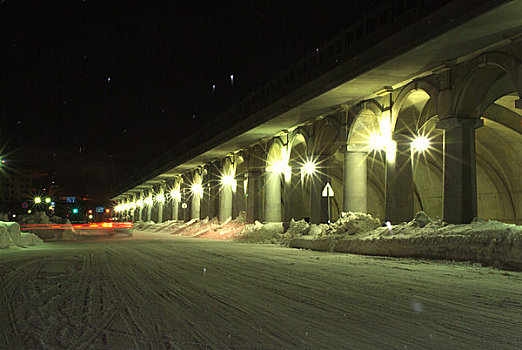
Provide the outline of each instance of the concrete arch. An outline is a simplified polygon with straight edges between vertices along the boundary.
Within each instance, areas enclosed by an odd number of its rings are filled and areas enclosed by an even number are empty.
[[[371,133],[377,133],[379,129],[380,118],[382,113],[382,108],[380,104],[374,100],[369,100],[361,103],[355,108],[355,112],[351,121],[346,142],[347,145],[365,145],[367,144]]]
[[[302,129],[293,134],[288,144],[289,152],[288,164],[290,168],[290,175],[289,179],[285,179],[285,185],[283,190],[284,204],[284,221],[288,222],[292,219],[300,219],[311,216],[309,215],[310,208],[304,204],[309,202],[309,193],[308,189],[305,185],[304,179],[301,172],[301,168],[307,159],[307,144],[306,135],[302,133]]]
[[[519,77],[520,61],[516,58],[510,55],[504,53],[490,52],[482,55],[476,58],[467,64],[464,73],[464,78],[457,92],[453,108],[454,114],[469,117],[480,117],[485,110],[489,105],[488,101],[495,100],[506,94],[508,90],[517,91],[519,97],[522,93],[522,89]],[[502,84],[495,84],[498,80],[503,78],[503,74],[507,76],[506,82]],[[509,87],[506,89],[507,83],[509,83]],[[490,97],[486,98],[489,93]]]
[[[265,183],[265,222],[281,222],[282,216],[282,202],[281,190],[282,184],[281,180],[283,175],[287,174],[288,160],[288,143],[283,141],[280,137],[276,137],[269,142],[266,162]]]
[[[423,80],[415,80],[403,87],[395,99],[392,108],[392,116],[397,117],[404,104],[410,96],[412,94],[416,92],[422,91],[429,96],[429,100],[430,99],[437,102],[439,91],[437,87],[431,83]],[[436,102],[434,105],[435,109],[435,114],[439,115],[438,114],[438,110]]]
[[[317,131],[315,134],[315,141],[312,147],[312,153],[315,154],[332,155],[344,142],[340,138],[340,134],[341,124],[338,120],[331,116],[329,116],[321,120]]]

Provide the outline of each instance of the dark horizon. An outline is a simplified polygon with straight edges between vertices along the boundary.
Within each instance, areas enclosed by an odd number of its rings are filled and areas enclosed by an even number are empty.
[[[258,88],[349,24],[349,18],[355,18],[363,6],[360,1],[301,4],[289,4],[228,2],[224,4],[178,4],[144,5],[140,7],[122,6],[119,2],[99,3],[80,1],[73,3],[16,3],[8,1],[0,4],[2,24],[1,42],[5,52],[2,78],[3,96],[0,135],[4,147],[31,156],[30,148],[36,148],[50,160],[41,165],[56,173],[64,188],[75,188],[96,197],[104,197],[116,185],[111,180],[117,177],[120,182],[128,173],[154,159],[241,99]],[[96,171],[85,171],[85,166]]]

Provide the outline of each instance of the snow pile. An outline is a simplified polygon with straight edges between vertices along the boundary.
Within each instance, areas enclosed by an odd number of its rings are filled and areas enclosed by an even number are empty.
[[[43,243],[41,239],[35,235],[31,233],[25,233],[20,231],[20,225],[15,222],[6,222],[0,221],[0,249],[4,249],[13,246],[17,246],[21,247],[32,246],[36,244]]]
[[[133,228],[136,230],[146,230],[150,232],[161,232],[174,235],[195,237],[200,238],[218,239],[223,240],[229,240],[240,234],[245,226],[246,218],[246,214],[243,210],[236,219],[232,220],[229,218],[222,223],[216,218],[209,219],[208,217],[201,220],[191,220],[187,222],[175,221],[167,221],[160,224],[155,224],[151,222],[144,223],[139,221],[134,224]]]
[[[377,228],[369,231],[361,231],[352,234],[347,231],[341,234],[319,235],[315,237],[303,236],[290,240],[290,247],[306,248],[317,250],[403,257],[419,257],[452,260],[463,260],[480,262],[485,264],[509,269],[522,270],[522,226],[504,223],[492,220],[488,221],[477,218],[469,224],[455,225],[430,219],[425,213],[419,212],[411,222]]]
[[[370,214],[353,212],[344,213],[344,211],[338,220],[330,224],[308,224],[304,219],[296,221],[292,219],[288,230],[281,237],[281,243],[284,245],[288,245],[292,239],[302,236],[308,236],[307,239],[313,239],[319,237],[333,235],[352,235],[359,234],[373,230],[381,226],[381,221],[377,218],[373,218]]]
[[[381,222],[378,218],[374,218],[369,214],[364,213],[352,212],[345,213],[343,212],[338,220],[330,225],[326,234],[345,234],[352,235],[356,234],[370,231],[375,229],[381,226]]]
[[[67,219],[56,216],[48,217],[45,212],[34,212],[36,213],[21,216],[19,219],[20,225],[48,225],[57,224],[62,228],[41,228],[35,227],[24,229],[26,231],[34,233],[43,240],[73,240],[79,238],[70,221]]]
[[[282,240],[284,230],[283,223],[279,222],[269,223],[263,224],[256,220],[254,224],[247,224],[241,232],[236,238],[238,240],[242,242],[255,243],[276,243]]]
[[[232,221],[230,217],[221,224],[218,223],[217,218],[214,218],[211,223],[210,228],[206,231],[200,233],[194,236],[200,238],[205,238],[227,240],[233,239],[241,233],[245,226],[246,222],[246,213],[243,211],[241,211],[238,217],[233,220]]]

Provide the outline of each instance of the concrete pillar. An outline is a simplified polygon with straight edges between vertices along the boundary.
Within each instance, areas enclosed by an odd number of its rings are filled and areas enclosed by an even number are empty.
[[[349,145],[344,154],[344,161],[343,166],[344,170],[343,187],[343,211],[346,212],[350,211],[355,212],[367,212],[367,194],[368,190],[367,185],[367,152],[363,147],[354,145]]]
[[[140,193],[139,195],[139,199],[138,199],[141,205],[138,206],[138,219],[139,221],[143,221],[143,193]]]
[[[227,219],[232,216],[232,206],[233,190],[232,185],[222,185],[220,189],[219,196],[220,201],[219,204],[219,218],[220,222],[224,222]]]
[[[386,149],[386,192],[385,219],[395,224],[412,220],[414,215],[414,192],[413,175],[411,161],[411,139],[405,134],[398,133],[393,135],[393,139],[396,143],[395,155],[392,150]]]
[[[214,218],[219,216],[219,194],[220,186],[219,175],[219,171],[215,164],[211,163],[208,168],[207,177],[208,175],[208,183],[206,187],[204,187],[205,191],[205,195],[208,196],[207,207],[207,214],[210,219]]]
[[[448,117],[439,122],[437,127],[444,130],[443,165],[443,220],[449,223],[456,224],[462,224],[471,222],[477,215],[477,195],[476,172],[475,135],[475,129],[483,125],[483,120],[476,118]]]
[[[246,219],[247,223],[253,223],[257,220],[261,220],[262,216],[262,199],[263,201],[262,192],[263,182],[262,169],[248,169],[248,177],[246,199]]]
[[[199,220],[200,218],[200,203],[201,197],[197,194],[192,194],[191,203],[191,219],[194,220]]]
[[[172,201],[172,206],[171,219],[174,220],[178,220],[179,204],[179,198],[173,198]]]
[[[265,215],[264,222],[281,222],[281,174],[278,172],[265,172]]]
[[[232,213],[234,218],[238,217],[241,211],[246,211],[246,196],[245,185],[244,187],[246,177],[245,174],[236,175],[236,191],[233,192],[233,208]]]
[[[132,198],[132,200],[134,207],[135,208],[131,209],[131,220],[132,222],[136,222],[137,216],[137,209],[135,205],[137,200],[137,196],[135,195],[133,195]]]
[[[146,219],[148,221],[152,220],[152,209],[153,203],[149,203],[147,206]],[[152,197],[153,194],[151,190],[148,195],[147,198],[150,197]]]
[[[305,216],[304,201],[304,193],[305,189],[301,180],[301,168],[302,164],[295,160],[293,160],[288,163],[291,168],[291,175],[290,179],[284,178],[284,192],[283,196],[284,202],[284,221],[289,223],[292,219],[297,220],[301,219]]]
[[[308,186],[310,191],[310,217],[311,223],[317,224],[322,223],[328,223],[328,198],[322,198],[322,192],[324,188],[329,181],[328,176],[328,166],[325,155],[312,155],[310,159],[314,159],[319,166],[318,170],[314,176],[310,177]]]

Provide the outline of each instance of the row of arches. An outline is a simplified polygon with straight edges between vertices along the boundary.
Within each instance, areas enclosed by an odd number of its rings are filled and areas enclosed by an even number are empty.
[[[522,184],[520,173],[522,166],[522,111],[515,107],[520,104],[522,78],[520,58],[509,53],[495,52],[481,55],[470,62],[447,68],[396,89],[388,89],[382,94],[289,130],[285,130],[267,142],[262,142],[226,157],[219,162],[184,175],[189,179],[184,186],[189,189],[195,183],[209,188],[208,192],[191,191],[191,218],[202,217],[202,201],[220,201],[206,215],[218,215],[221,222],[246,210],[249,220],[275,221],[308,218],[313,222],[323,222],[336,219],[342,211],[361,211],[391,222],[409,221],[416,211],[423,210],[430,216],[457,223],[471,220],[473,216],[515,223],[522,223]],[[324,197],[322,193],[327,183],[333,189],[334,197]]]

